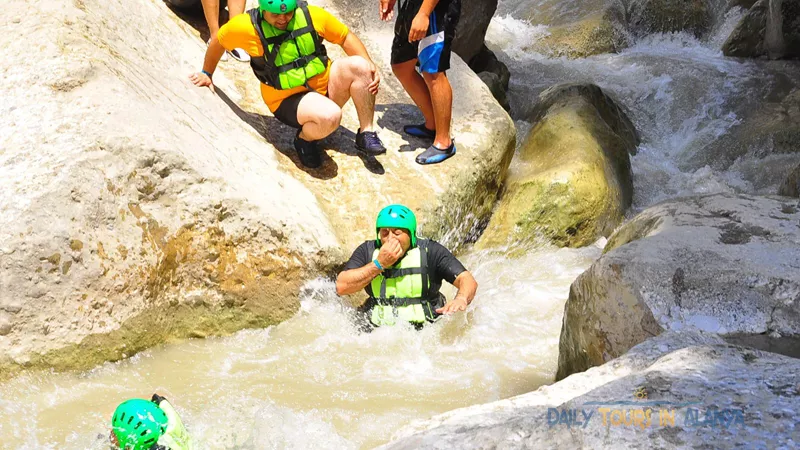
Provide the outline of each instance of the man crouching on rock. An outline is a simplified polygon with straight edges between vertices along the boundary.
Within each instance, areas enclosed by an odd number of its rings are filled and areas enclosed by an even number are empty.
[[[364,242],[355,251],[336,281],[337,295],[353,294],[364,288],[368,296],[367,301],[361,309],[367,313],[372,326],[394,325],[397,320],[410,322],[420,329],[426,322],[433,322],[438,316],[465,310],[474,298],[478,285],[471,273],[442,245],[432,240],[416,238],[417,223],[415,215],[410,209],[402,205],[389,205],[380,211],[376,221],[376,239]],[[444,279],[459,289],[454,298],[445,304],[443,295],[439,291]]]
[[[251,67],[261,83],[262,97],[270,110],[279,121],[298,129],[294,142],[301,164],[314,169],[322,164],[321,156],[317,141],[333,133],[340,124],[343,105],[352,97],[356,108],[360,125],[355,142],[356,148],[369,155],[382,154],[386,151],[373,126],[374,105],[381,79],[380,74],[363,44],[347,27],[325,10],[292,0],[259,0],[259,6],[233,18],[219,30],[217,40],[212,40],[206,52],[203,70],[189,77],[196,86],[208,86],[213,90],[212,75],[224,51],[242,48],[251,56]],[[340,45],[348,56],[332,62],[327,56],[322,39]]]

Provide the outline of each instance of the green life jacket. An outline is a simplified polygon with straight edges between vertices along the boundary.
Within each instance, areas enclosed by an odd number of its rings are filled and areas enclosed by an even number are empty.
[[[154,395],[153,400],[165,414],[168,420],[166,432],[158,439],[158,448],[164,450],[188,450],[192,449],[190,437],[181,420],[177,412],[171,404],[163,397]]]
[[[324,46],[313,25],[311,17],[306,4],[302,2],[289,22],[286,30],[280,30],[262,19],[260,12],[256,7],[248,11],[252,23],[258,35],[264,50],[264,58],[251,58],[251,67],[259,81],[274,88],[283,90],[290,89],[300,86],[305,86],[311,90],[307,83],[309,79],[325,72],[328,64],[328,57]]]
[[[427,321],[434,321],[439,315],[434,311],[441,302],[439,294],[430,292],[430,279],[427,261],[427,246],[421,240],[417,247],[409,250],[393,267],[384,269],[382,273],[372,280],[370,287],[372,297],[370,301],[375,305],[371,308],[370,320],[375,326],[395,325],[397,319],[419,325]],[[372,256],[376,259],[380,249],[375,249]]]

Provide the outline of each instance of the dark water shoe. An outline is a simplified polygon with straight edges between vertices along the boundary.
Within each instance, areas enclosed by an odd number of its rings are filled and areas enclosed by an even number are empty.
[[[300,132],[299,130],[294,140],[294,146],[297,152],[302,165],[309,168],[316,168],[320,167],[322,163],[321,156],[321,152],[316,141],[307,141],[299,137]]]
[[[436,130],[431,130],[425,127],[424,122],[423,124],[413,125],[405,125],[402,130],[408,135],[420,138],[427,139],[434,139],[436,134]]]
[[[416,163],[424,165],[440,163],[456,154],[456,150],[455,141],[453,140],[448,148],[444,149],[441,149],[433,145],[416,157]]]
[[[386,149],[375,131],[367,131],[363,132],[359,129],[356,136],[355,143],[357,149],[366,154],[371,156],[382,154],[386,152]]]

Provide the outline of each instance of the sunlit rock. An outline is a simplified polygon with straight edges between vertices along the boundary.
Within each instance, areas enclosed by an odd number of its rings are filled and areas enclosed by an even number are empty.
[[[629,154],[635,152],[639,137],[633,125],[619,106],[596,85],[556,85],[541,94],[532,118],[533,127],[519,153],[501,199],[486,230],[477,244],[481,248],[513,244],[517,242],[542,237],[561,246],[578,247],[588,245],[601,236],[608,236],[621,221],[625,211],[631,204],[632,186]]]
[[[444,164],[423,167],[413,162],[416,153],[430,144],[402,136],[402,126],[422,119],[390,71],[388,60],[393,33],[391,24],[378,24],[377,4],[372,4],[376,28],[360,30],[364,5],[343,1],[324,4],[364,39],[384,75],[376,116],[388,153],[375,159],[358,156],[352,143],[358,124],[352,104],[345,111],[342,129],[322,143],[327,155],[320,170],[300,168],[292,143],[294,131],[274,120],[259,97],[258,83],[246,64],[222,63],[215,75],[216,93],[194,87],[186,77],[201,66],[206,46],[196,32],[159,0],[29,2],[14,0],[3,3],[5,37],[1,45],[9,65],[1,78],[0,225],[0,377],[22,367],[80,368],[129,356],[142,349],[173,339],[222,334],[246,327],[262,327],[291,317],[298,308],[298,287],[306,280],[330,273],[374,227],[374,215],[388,202],[404,202],[418,211],[425,236],[443,239],[456,249],[490,213],[513,152],[515,135],[513,123],[478,77],[454,54],[450,78],[455,90],[453,129],[459,153]]]
[[[615,360],[529,393],[499,401],[460,409],[419,421],[399,431],[392,442],[380,448],[390,450],[421,449],[483,449],[490,448],[517,449],[674,448],[678,447],[749,448],[796,448],[799,388],[797,382],[800,359],[729,345],[713,335],[694,332],[668,332],[638,345]]]
[[[796,203],[780,197],[760,197],[719,194],[671,201],[649,208],[621,227],[609,240],[604,255],[572,284],[562,326],[557,379],[603,364],[623,354],[635,345],[666,330],[698,329],[728,337],[766,336],[800,338],[800,210]]]

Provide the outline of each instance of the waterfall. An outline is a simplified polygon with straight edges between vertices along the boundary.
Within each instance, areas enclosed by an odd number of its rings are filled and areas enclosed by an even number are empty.
[[[782,27],[783,18],[782,9],[782,0],[769,0],[765,34],[765,45],[769,59],[779,59],[785,55],[785,45]]]

